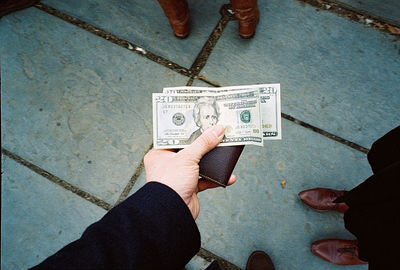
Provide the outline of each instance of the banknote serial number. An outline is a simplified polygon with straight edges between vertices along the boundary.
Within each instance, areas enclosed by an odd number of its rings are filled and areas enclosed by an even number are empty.
[[[274,87],[261,87],[259,90],[261,94],[275,94],[277,93],[277,89]]]

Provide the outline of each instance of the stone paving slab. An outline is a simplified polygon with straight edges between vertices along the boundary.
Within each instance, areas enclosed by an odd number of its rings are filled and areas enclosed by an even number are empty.
[[[185,266],[185,270],[199,270],[206,269],[211,263],[206,260],[203,258],[199,256],[195,255],[187,265]]]
[[[145,185],[146,181],[146,175],[144,169],[143,171],[137,179],[133,187],[129,193],[128,197],[132,195],[142,187]]]
[[[364,154],[284,119],[282,120],[283,140],[267,142],[264,148],[246,146],[234,172],[238,177],[238,181],[231,187],[214,189],[200,193],[201,210],[197,221],[202,237],[202,247],[244,269],[248,257],[252,251],[260,249],[268,252],[276,265],[277,269],[310,269],[343,269],[339,266],[331,265],[311,254],[310,245],[313,241],[331,237],[336,238],[355,239],[347,230],[346,232],[341,214],[316,212],[305,206],[298,200],[297,195],[302,190],[317,187],[325,187],[337,189],[351,189],[360,183],[372,173]],[[145,184],[145,173],[143,172],[138,179],[130,194],[132,194]],[[353,266],[345,269],[367,269],[367,266]],[[282,189],[281,180],[286,180],[286,187]],[[194,260],[190,265],[197,265]]]
[[[255,38],[248,41],[236,39],[237,33],[237,21],[229,22],[201,73],[206,78],[223,86],[262,83],[281,83],[282,111],[296,118],[365,147],[369,148],[372,142],[396,126],[400,121],[400,41],[391,35],[352,21],[327,11],[316,11],[313,7],[294,0],[270,0],[260,2],[261,19]]]
[[[79,238],[88,225],[98,220],[105,214],[105,210],[62,188],[14,161],[2,155],[2,205],[1,218],[2,222],[1,233],[1,269],[26,269],[37,264],[67,244]]]
[[[396,25],[400,27],[400,1],[396,0],[387,0],[383,1],[379,0],[362,0],[364,1],[356,0],[331,0],[334,2],[339,3],[343,3],[361,11],[365,11],[379,18],[381,18],[388,22],[392,22]]]
[[[40,2],[42,2],[112,33],[137,45],[141,46],[154,53],[170,60],[189,69],[193,62],[221,17],[219,9],[227,0],[208,1],[192,0],[188,1],[191,14],[191,33],[189,37],[183,40],[178,39],[174,36],[167,19],[157,1],[139,0],[134,1],[124,0],[113,0],[109,1],[93,0],[88,0],[84,1],[78,0],[65,1],[61,0],[45,0]]]
[[[0,23],[2,87],[2,147],[22,157],[74,185],[112,204],[116,202],[123,189],[131,178],[145,153],[152,143],[152,126],[151,93],[162,89],[166,85],[185,85],[188,78],[181,75],[61,20],[34,8],[30,8],[4,17]]]

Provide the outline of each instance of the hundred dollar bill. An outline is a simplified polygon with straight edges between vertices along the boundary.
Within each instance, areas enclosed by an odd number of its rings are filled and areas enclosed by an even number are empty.
[[[176,94],[183,95],[199,93],[221,93],[240,90],[247,89],[251,89],[258,90],[260,95],[260,104],[262,127],[264,140],[279,140],[282,138],[281,125],[281,114],[280,91],[280,84],[260,84],[256,85],[249,85],[226,87],[191,87],[187,86],[181,87],[171,87],[163,89],[163,93],[170,94]]]
[[[175,94],[153,93],[153,130],[154,148],[160,149],[167,148],[183,148],[195,140],[205,130],[213,125],[220,124],[225,127],[225,135],[219,146],[242,145],[249,144],[263,146],[263,140],[260,115],[260,103],[259,92],[252,89],[245,89],[247,90],[224,92],[226,93],[202,93],[181,95]]]

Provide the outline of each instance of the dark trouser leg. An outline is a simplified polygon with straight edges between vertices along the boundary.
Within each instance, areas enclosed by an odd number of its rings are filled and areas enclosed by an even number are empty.
[[[370,270],[372,265],[383,266],[387,268],[375,268],[378,269],[392,269],[387,267],[394,263],[397,259],[398,248],[393,245],[400,242],[400,198],[399,194],[400,186],[400,160],[385,169],[381,170],[353,189],[345,194],[342,198],[350,208],[344,215],[345,227],[358,238],[359,255],[360,259],[367,260],[370,264]]]
[[[38,0],[2,0],[4,1],[0,1],[0,18],[9,13],[23,9],[31,6],[40,1]]]
[[[400,161],[400,125],[398,127],[392,130],[388,133],[373,143],[371,149],[368,154],[368,160],[372,169],[375,174],[397,161]]]
[[[387,133],[381,138],[374,142],[368,155],[368,159],[374,174],[362,183],[348,192],[338,200],[343,201],[351,208],[344,214],[345,227],[358,238],[359,258],[369,261],[370,269],[391,269],[390,267],[394,262],[398,252],[398,248],[392,248],[393,244],[400,242],[400,198],[399,194],[400,186],[400,126]]]

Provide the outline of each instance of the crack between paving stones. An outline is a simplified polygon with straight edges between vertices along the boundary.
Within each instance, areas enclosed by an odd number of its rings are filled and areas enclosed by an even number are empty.
[[[203,248],[200,248],[200,250],[196,255],[204,259],[209,262],[211,262],[215,260],[217,260],[221,267],[221,269],[230,270],[241,270],[241,268],[230,262],[222,258],[207,250]]]
[[[88,201],[108,211],[113,207],[106,202],[86,192],[62,179],[39,167],[17,155],[6,149],[2,147],[2,153],[8,157],[38,174],[44,177],[54,183],[70,191]]]
[[[65,13],[43,3],[38,3],[33,6],[40,10],[74,25],[97,36],[135,53],[172,70],[185,76],[191,77],[190,78],[186,86],[191,86],[195,78],[197,78],[213,86],[218,86],[218,84],[209,81],[203,76],[198,76],[200,72],[207,62],[208,58],[223,32],[228,22],[236,19],[231,12],[231,4],[223,4],[220,9],[221,19],[220,19],[210,35],[190,68],[188,69],[177,64],[133,43],[123,39],[113,34],[93,25]]]
[[[194,78],[192,77],[190,77],[186,85],[187,86],[192,86],[193,82],[194,82]]]
[[[203,76],[198,75],[205,65],[212,51],[223,32],[228,22],[236,19],[231,12],[231,4],[223,4],[220,9],[221,18],[212,32],[189,70],[178,65],[168,60],[154,54],[144,49],[103,30],[71,16],[59,11],[52,7],[38,2],[35,7],[43,11],[66,21],[107,40],[147,58],[152,61],[162,65],[179,73],[189,77],[187,86],[191,86],[196,78],[215,87],[221,87],[218,83],[212,82]],[[339,4],[323,0],[296,0],[301,3],[305,3],[324,10],[329,11],[359,22],[365,22],[366,17]],[[364,153],[368,153],[368,149],[357,144],[313,126],[282,112],[282,117],[286,119],[327,137],[360,151]],[[400,29],[385,23],[380,22],[375,18],[370,18],[375,22],[370,26],[394,34],[388,30],[391,27],[399,31],[398,37],[400,37]],[[125,189],[129,189],[128,185]]]
[[[230,4],[223,4],[220,9],[221,19],[220,19],[205,43],[202,48],[189,70],[191,71],[191,78],[198,78],[199,74],[204,67],[209,57],[217,43],[229,21],[235,20],[235,18],[228,10],[232,9]],[[203,80],[206,77],[201,76]]]
[[[33,5],[38,9],[63,20],[76,26],[93,34],[117,45],[137,54],[172,70],[185,76],[191,77],[191,71],[186,68],[153,53],[146,49],[132,43],[104,30],[100,28],[83,21],[79,19],[64,13],[50,6],[40,3]]]
[[[212,82],[208,80],[204,77],[202,76],[198,76],[198,80],[199,79],[203,81],[208,84],[212,85],[214,87],[222,87],[221,85],[216,82]]]
[[[188,86],[192,85],[194,79],[197,78],[213,86],[217,86],[218,84],[209,81],[204,77],[198,75],[205,65],[208,59],[208,58],[216,44],[228,22],[236,19],[233,14],[228,11],[232,9],[230,4],[224,4],[220,9],[221,18],[207,40],[191,67],[188,69],[177,64],[169,60],[155,54],[150,51],[124,39],[93,25],[65,13],[43,3],[38,3],[33,6],[40,10],[72,24],[80,28],[106,40],[148,59],[172,70],[185,76],[191,77],[188,83]]]
[[[128,196],[130,192],[136,183],[139,177],[144,170],[144,155],[140,163],[135,172],[126,186],[121,194],[119,198],[114,206],[118,205],[120,203],[125,200]],[[146,153],[149,151],[153,148],[153,144],[151,144],[151,145],[146,152]]]
[[[302,126],[313,131],[343,144],[361,152],[367,154],[369,150],[369,149],[364,147],[340,137],[323,130],[319,128],[302,121],[282,112],[281,116],[286,119]]]
[[[393,21],[389,19],[384,19],[380,17],[374,15],[362,10],[359,10],[341,2],[330,1],[322,0],[296,0],[303,4],[308,4],[316,8],[316,12],[321,10],[331,12],[343,17],[347,18],[353,21],[361,23],[369,27],[383,31],[388,33],[394,36],[398,39],[400,39],[400,25]]]
[[[360,9],[347,4],[345,2],[333,0],[331,1],[334,2],[346,9],[354,12],[364,16],[366,18],[373,18],[379,23],[384,24],[388,24],[395,27],[400,28],[400,22],[398,22],[389,18],[382,17],[378,15],[376,15],[366,10]],[[365,21],[361,22],[364,23],[365,23]]]

